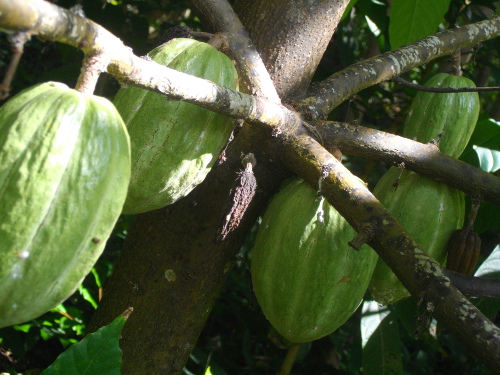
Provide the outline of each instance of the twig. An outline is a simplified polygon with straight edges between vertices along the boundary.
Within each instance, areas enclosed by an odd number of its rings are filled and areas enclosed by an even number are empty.
[[[301,345],[299,343],[288,348],[286,356],[278,373],[278,375],[289,375],[291,372],[293,365],[295,361]]]
[[[500,279],[496,278],[489,278],[468,276],[448,270],[444,270],[445,275],[450,278],[452,284],[464,294],[471,297],[483,298],[500,299]]]
[[[6,99],[9,95],[11,87],[11,83],[15,75],[19,62],[24,50],[24,45],[31,37],[31,32],[18,32],[8,36],[8,39],[12,47],[13,55],[5,74],[4,78],[0,86],[0,100]]]
[[[427,92],[440,93],[448,93],[471,92],[481,92],[496,91],[500,91],[500,86],[482,87],[475,87],[453,88],[439,88],[429,87],[413,83],[399,77],[394,77],[393,81],[401,85],[415,90]]]

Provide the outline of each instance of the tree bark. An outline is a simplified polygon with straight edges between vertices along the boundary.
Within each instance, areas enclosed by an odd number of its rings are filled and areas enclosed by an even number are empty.
[[[193,348],[223,284],[227,273],[235,260],[235,256],[254,223],[266,206],[269,199],[287,173],[277,161],[275,139],[268,130],[245,125],[226,149],[227,161],[214,167],[204,182],[186,197],[163,209],[139,215],[133,228],[128,236],[121,256],[105,289],[103,298],[88,330],[94,331],[130,305],[135,309],[122,332],[121,348],[124,352],[122,374],[179,374]],[[258,36],[262,47],[268,44],[287,46],[288,54],[280,55],[280,64],[294,64],[296,57],[302,61],[301,71],[288,69],[274,75],[281,75],[276,90],[283,95],[308,83],[330,38],[341,15],[348,1],[308,1],[309,8],[303,9],[303,0],[279,2],[263,2],[258,10],[267,13],[279,6],[280,12],[301,15],[301,25],[317,32],[310,34],[296,35],[293,41],[285,39],[296,27],[296,23],[281,23],[272,30],[254,24],[253,38]],[[214,241],[222,220],[228,209],[227,198],[234,185],[238,171],[242,170],[240,155],[253,152],[258,163],[254,169],[257,182],[257,191],[239,226],[222,242]],[[337,11],[326,24],[317,23],[312,14],[320,13],[325,6]],[[303,49],[306,43],[311,49]],[[252,0],[243,5],[252,5]]]
[[[215,242],[224,215],[228,210],[227,197],[237,177],[237,172],[243,169],[240,162],[240,153],[255,152],[254,141],[265,145],[268,141],[260,134],[256,133],[251,126],[243,128],[226,152],[227,161],[213,168],[207,179],[188,196],[163,209],[138,215],[112,276],[104,290],[104,296],[88,330],[96,330],[125,306],[134,306],[134,311],[123,330],[120,346],[124,352],[122,374],[173,374],[180,373],[192,350],[223,284],[227,273],[236,259],[236,254],[256,219],[284,174],[275,163],[263,162],[263,167],[259,168],[260,162],[271,157],[264,152],[256,153],[257,165],[254,170],[258,185],[258,189],[238,229],[221,242]]]
[[[339,0],[298,0],[291,2],[287,0],[273,0],[271,6],[268,0],[249,0],[237,2],[237,9],[245,26],[262,58],[277,88],[279,95],[283,98],[292,98],[297,99],[305,95],[306,90],[343,13],[349,1]]]

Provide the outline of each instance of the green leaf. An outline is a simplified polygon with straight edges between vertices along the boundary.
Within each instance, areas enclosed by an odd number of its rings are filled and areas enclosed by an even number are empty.
[[[92,296],[89,290],[82,285],[84,284],[80,284],[78,288],[79,293],[81,294],[84,299],[92,305],[94,309],[97,309],[98,305],[97,303]]]
[[[486,231],[491,230],[498,231],[500,228],[500,211],[498,208],[498,206],[488,201],[482,202],[474,224],[474,231],[480,235]]]
[[[408,297],[390,306],[391,310],[396,314],[402,327],[406,330],[409,335],[414,336],[419,328],[420,323],[417,318],[420,313],[416,302],[413,296]]]
[[[379,1],[373,0],[359,0],[356,4],[356,9],[378,28],[381,33],[387,32],[388,28],[389,19],[387,16],[387,4]]]
[[[126,321],[132,310],[130,308],[108,325],[101,328],[94,333],[90,334],[78,343],[72,346],[58,357],[54,363],[41,373],[41,375],[54,375],[58,374],[71,375],[91,375],[95,374],[104,375],[120,375],[121,362],[122,352],[119,346],[119,340],[121,331]]]
[[[466,148],[460,157],[461,160],[470,164],[478,167],[487,172],[493,172],[500,167],[500,122],[488,118],[486,119],[480,119],[476,125],[476,127]]]
[[[349,16],[353,7],[356,3],[359,0],[350,0],[346,8],[345,9],[343,14],[341,18],[341,21],[345,19],[348,15]]]
[[[389,35],[391,48],[394,49],[423,38],[436,32],[446,13],[449,7],[450,0],[392,0],[391,13],[389,27]]]
[[[476,272],[474,276],[481,277],[495,277],[493,276],[500,277],[500,245],[497,245],[488,257],[481,265]]]
[[[99,275],[95,267],[93,267],[91,271],[91,272],[93,275],[94,276],[97,287],[100,288],[102,287],[102,283]]]
[[[483,171],[490,172],[494,172],[500,168],[500,152],[498,151],[478,146],[473,146],[474,149],[479,159],[479,166]]]
[[[500,278],[500,245],[497,245],[490,255],[488,257],[481,265],[476,272],[474,276],[482,277],[494,278],[492,277]],[[481,298],[482,299],[475,300],[474,303],[487,317],[492,318],[500,311],[500,300],[495,299],[491,299]]]
[[[363,370],[365,375],[376,375],[381,374],[385,375],[394,374],[403,374],[400,337],[399,328],[395,314],[386,307],[382,307],[374,301],[365,301],[362,308],[363,314],[361,320],[361,327],[363,354]]]

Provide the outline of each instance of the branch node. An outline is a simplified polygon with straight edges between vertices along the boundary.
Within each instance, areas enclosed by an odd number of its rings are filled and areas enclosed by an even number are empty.
[[[364,244],[370,242],[374,238],[376,230],[376,222],[368,222],[361,225],[360,229],[356,237],[352,240],[348,242],[349,246],[357,250]]]
[[[321,168],[321,174],[318,180],[318,185],[317,196],[322,196],[322,184],[324,179],[325,181],[328,177],[331,171],[333,170],[334,166],[335,165],[328,163],[330,164],[323,164]]]
[[[76,85],[75,89],[84,94],[88,95],[92,95],[94,91],[99,77],[102,72],[106,70],[109,63],[109,59],[105,53],[95,53],[91,54],[86,54],[83,63],[82,69]]]

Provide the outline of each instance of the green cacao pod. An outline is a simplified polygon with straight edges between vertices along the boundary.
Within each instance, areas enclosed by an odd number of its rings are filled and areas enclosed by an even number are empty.
[[[446,249],[447,243],[452,233],[463,224],[465,212],[465,199],[463,193],[446,185],[413,172],[392,167],[382,177],[374,189],[374,194],[380,201],[428,255],[443,265],[446,258]],[[371,280],[369,288],[374,300],[385,305],[393,303],[409,296],[410,294],[383,260],[379,259]],[[393,185],[398,179],[397,188]]]
[[[438,142],[440,151],[455,158],[459,157],[465,148],[475,128],[480,108],[478,92],[444,93],[436,93],[419,91],[415,97],[405,120],[402,135],[407,138],[423,143],[434,141]],[[424,86],[438,88],[454,88],[475,87],[474,83],[466,78],[443,73],[439,73],[432,77]]]
[[[38,316],[59,304],[73,293],[100,255],[123,206],[130,177],[130,146],[125,126],[112,103],[103,98],[84,95],[62,84],[50,82],[32,87],[18,94],[0,108],[0,327],[21,323]]]
[[[185,102],[168,100],[160,94],[134,87],[121,88],[113,101],[128,128],[131,141],[132,157],[132,175],[128,194],[123,212],[129,214],[139,213],[161,208],[170,204],[185,196],[200,183],[204,180],[230,136],[233,126],[233,119]],[[237,73],[229,58],[209,45],[189,39],[179,38],[158,47],[149,53],[152,60],[182,72],[210,80],[220,85],[233,89],[237,88]]]
[[[348,242],[356,237],[356,232],[338,212],[323,198],[316,195],[316,191],[302,180],[298,179],[289,184],[274,197],[262,220],[251,255],[251,269],[253,285],[256,297],[266,317],[277,331],[287,340],[298,343],[316,340],[333,332],[347,320],[361,303],[377,260],[377,254],[365,244],[357,251],[348,246]]]

